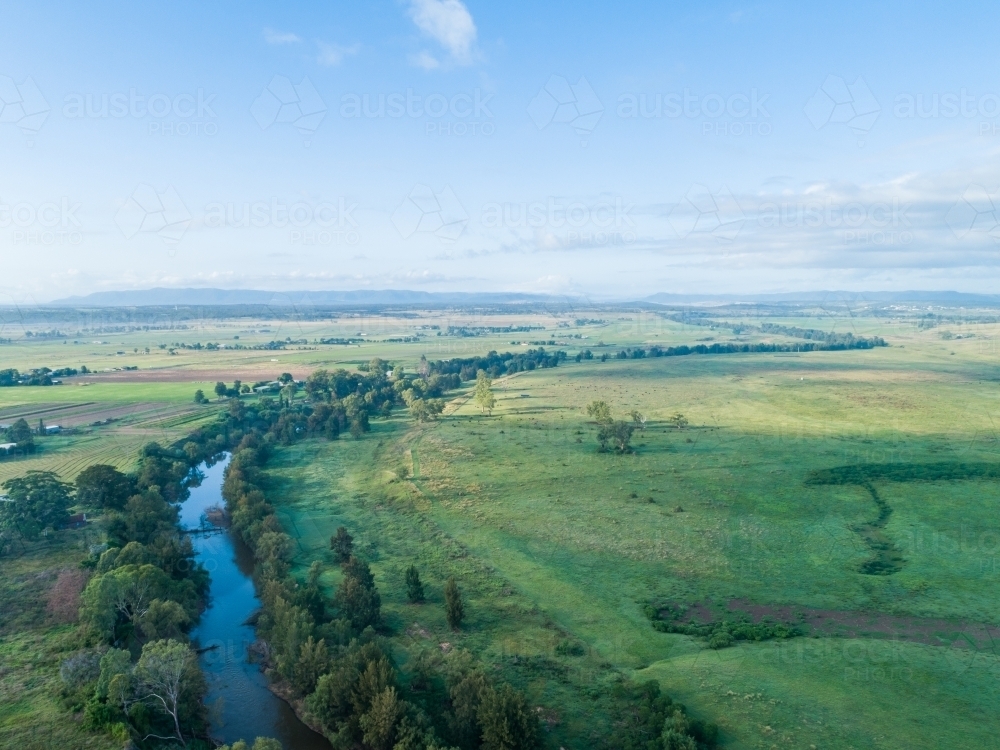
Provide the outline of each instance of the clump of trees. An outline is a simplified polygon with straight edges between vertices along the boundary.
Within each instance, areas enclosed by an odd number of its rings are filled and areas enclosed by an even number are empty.
[[[35,452],[34,436],[30,427],[24,418],[20,418],[4,431],[4,442],[11,442],[16,444],[13,452],[25,455],[30,454]]]
[[[72,503],[101,511],[106,543],[82,563],[92,574],[79,598],[79,615],[84,641],[99,644],[97,649],[80,652],[63,664],[64,700],[77,711],[82,711],[86,727],[106,732],[122,743],[131,742],[141,748],[198,744],[206,729],[205,682],[186,634],[199,615],[208,589],[209,575],[195,559],[190,539],[179,532],[177,503],[187,497],[186,481],[193,462],[219,446],[207,430],[203,433],[204,445],[189,439],[188,450],[151,443],[143,448],[137,470],[129,475],[105,464],[85,468],[70,486],[49,472],[33,472],[7,483],[6,489],[15,502],[3,504],[17,515],[28,513],[33,525],[21,520],[18,525],[25,531],[62,526]]]
[[[2,484],[8,499],[0,503],[0,528],[10,534],[19,536],[23,540],[36,540],[43,532],[60,528],[69,517],[68,511],[72,504],[72,487],[61,481],[55,473],[48,471],[30,471],[24,476],[7,480]]]
[[[614,419],[609,405],[603,401],[593,401],[587,408],[587,413],[598,425],[597,439],[602,452],[610,450],[622,454],[631,452],[631,440],[635,431],[645,427],[645,417],[637,411],[630,412],[629,419]]]
[[[523,371],[554,367],[566,359],[566,352],[559,350],[549,353],[542,347],[517,353],[506,352],[499,354],[495,351],[490,351],[485,357],[457,358],[428,362],[426,366],[429,374],[457,374],[463,382],[476,379],[479,370],[483,370],[492,378]]]
[[[618,718],[613,739],[604,743],[604,748],[618,750],[698,750],[715,747],[718,741],[718,727],[714,724],[689,717],[683,704],[675,702],[661,691],[659,684],[653,680],[642,684],[623,683],[615,688],[612,698],[616,706],[615,714]]]
[[[89,372],[86,367],[79,369],[66,367],[53,370],[47,367],[40,368],[33,368],[25,372],[21,372],[16,369],[10,368],[0,370],[0,387],[27,386],[50,386],[54,384],[53,379],[74,376],[81,373]]]

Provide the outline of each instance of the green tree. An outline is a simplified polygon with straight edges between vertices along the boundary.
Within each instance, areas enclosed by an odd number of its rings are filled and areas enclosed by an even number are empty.
[[[329,670],[329,656],[325,641],[321,638],[317,643],[311,635],[301,646],[299,655],[294,670],[294,686],[300,695],[308,695],[313,692],[320,677]]]
[[[215,393],[220,400],[225,396],[228,389],[224,382],[220,381],[216,383],[214,390]]]
[[[668,416],[667,422],[677,428],[682,429],[688,426],[689,422],[685,416],[679,412],[677,412],[669,417]]]
[[[71,501],[71,486],[61,481],[55,473],[48,471],[32,471],[21,477],[7,480],[3,485],[9,500],[5,502],[0,502],[0,528],[14,532],[28,539],[35,539],[45,528],[58,528],[66,521]]]
[[[377,626],[380,621],[380,610],[381,600],[368,564],[353,555],[343,567],[344,577],[336,592],[335,600],[343,616],[349,620],[353,628],[359,632],[370,626]]]
[[[407,570],[405,579],[408,599],[412,603],[421,603],[425,600],[424,588],[417,569],[413,564]]]
[[[440,399],[429,399],[413,398],[409,403],[411,414],[418,422],[423,422],[432,420],[442,413],[444,404]]]
[[[204,691],[204,682],[194,652],[185,644],[175,640],[160,640],[147,643],[144,647],[135,668],[137,684],[137,694],[141,700],[169,717],[172,721],[175,735],[182,745],[186,745],[181,727],[181,707],[192,698],[200,698]]]
[[[482,750],[528,750],[539,746],[539,730],[537,717],[528,707],[523,695],[509,685],[505,684],[498,688],[485,691],[478,712],[478,718],[482,733]]]
[[[77,499],[81,504],[117,510],[123,510],[128,500],[136,491],[134,479],[109,465],[97,464],[86,468],[76,478]]]
[[[587,406],[587,414],[599,424],[604,424],[612,421],[610,406],[605,402],[596,400]]]
[[[138,620],[139,627],[144,637],[148,640],[157,640],[173,638],[180,639],[186,627],[190,622],[188,614],[180,604],[173,600],[153,599],[144,613]]]
[[[30,428],[26,420],[22,418],[14,422],[7,431],[7,441],[16,443],[16,450],[23,453],[30,453],[34,452],[34,437]]]
[[[330,547],[333,551],[339,563],[346,563],[351,557],[353,553],[353,538],[344,526],[337,527],[335,535],[331,537],[330,543]]]
[[[445,612],[447,621],[450,627],[454,630],[458,630],[461,626],[465,613],[461,593],[454,577],[450,577],[447,582],[444,590],[445,598]]]
[[[372,750],[392,750],[395,743],[397,725],[405,712],[405,702],[400,700],[397,695],[394,687],[390,686],[374,697],[367,712],[360,717],[359,723],[363,733],[363,743]]]
[[[81,596],[81,619],[88,623],[108,641],[121,640],[117,637],[122,626],[131,626],[124,631],[129,634],[139,628],[149,611],[154,600],[167,600],[171,591],[171,579],[159,568],[150,564],[137,565],[125,565],[91,579]],[[162,617],[169,617],[170,613],[165,612]]]
[[[492,414],[492,410],[495,408],[496,400],[492,390],[492,380],[484,370],[480,369],[477,373],[477,380],[474,393],[474,400],[484,413]]]
[[[630,451],[630,442],[636,426],[632,423],[621,420],[613,420],[600,425],[598,433],[598,440],[603,450],[608,448],[609,443],[616,452],[624,454]]]
[[[237,741],[232,745],[223,745],[217,750],[283,750],[281,743],[276,739],[264,737],[257,737],[252,747],[242,740]]]
[[[209,400],[205,396],[203,390],[199,389],[195,391],[194,402],[197,404],[202,404],[207,402]]]

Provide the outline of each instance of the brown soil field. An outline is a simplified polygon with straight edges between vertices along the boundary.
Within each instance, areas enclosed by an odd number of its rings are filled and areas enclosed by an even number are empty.
[[[26,419],[33,426],[38,419],[43,419],[47,425],[58,425],[64,427],[76,427],[110,422],[129,421],[134,418],[150,419],[156,417],[163,418],[183,414],[198,407],[161,402],[141,402],[123,405],[91,402],[83,402],[74,404],[45,404],[23,405],[0,410],[0,422],[9,422],[21,418]]]

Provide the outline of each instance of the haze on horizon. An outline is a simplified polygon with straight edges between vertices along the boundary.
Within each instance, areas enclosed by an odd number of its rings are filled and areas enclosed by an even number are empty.
[[[405,0],[367,3],[109,4],[101,8],[44,0],[30,5],[5,4],[0,37],[0,251],[4,259],[0,303],[32,303],[109,290],[164,287],[521,292],[633,299],[656,293],[764,293],[826,289],[995,291],[1000,253],[1000,80],[991,50],[1000,7],[985,3],[915,8],[903,3],[766,4],[492,4],[467,0]]]

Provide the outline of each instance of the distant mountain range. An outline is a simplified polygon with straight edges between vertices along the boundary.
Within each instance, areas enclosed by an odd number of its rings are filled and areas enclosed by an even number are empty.
[[[568,302],[571,298],[546,295],[511,293],[463,293],[396,290],[306,291],[231,290],[208,288],[155,288],[146,290],[108,291],[56,300],[48,304],[54,306],[100,307],[189,306],[261,305],[286,307],[293,306],[344,306],[389,305],[417,306],[422,305],[527,304],[559,301]]]
[[[824,303],[925,303],[953,306],[1000,306],[1000,295],[990,295],[966,293],[951,291],[931,291],[912,290],[899,292],[891,291],[852,292],[846,291],[814,291],[762,294],[726,294],[704,295],[659,293],[646,297],[643,301],[666,305],[712,303],[736,304],[743,303],[805,303],[809,304]]]
[[[640,303],[666,305],[732,304],[779,304],[904,303],[958,306],[1000,307],[1000,296],[943,291],[862,292],[818,291],[765,294],[678,294],[660,293],[642,298],[590,300],[585,297],[515,293],[436,292],[401,290],[303,291],[233,290],[209,288],[155,288],[144,290],[108,291],[54,300],[49,306],[85,307],[219,306],[238,305],[257,305],[281,307],[371,306],[376,305],[409,306],[453,306],[531,304],[555,304],[578,306]]]

